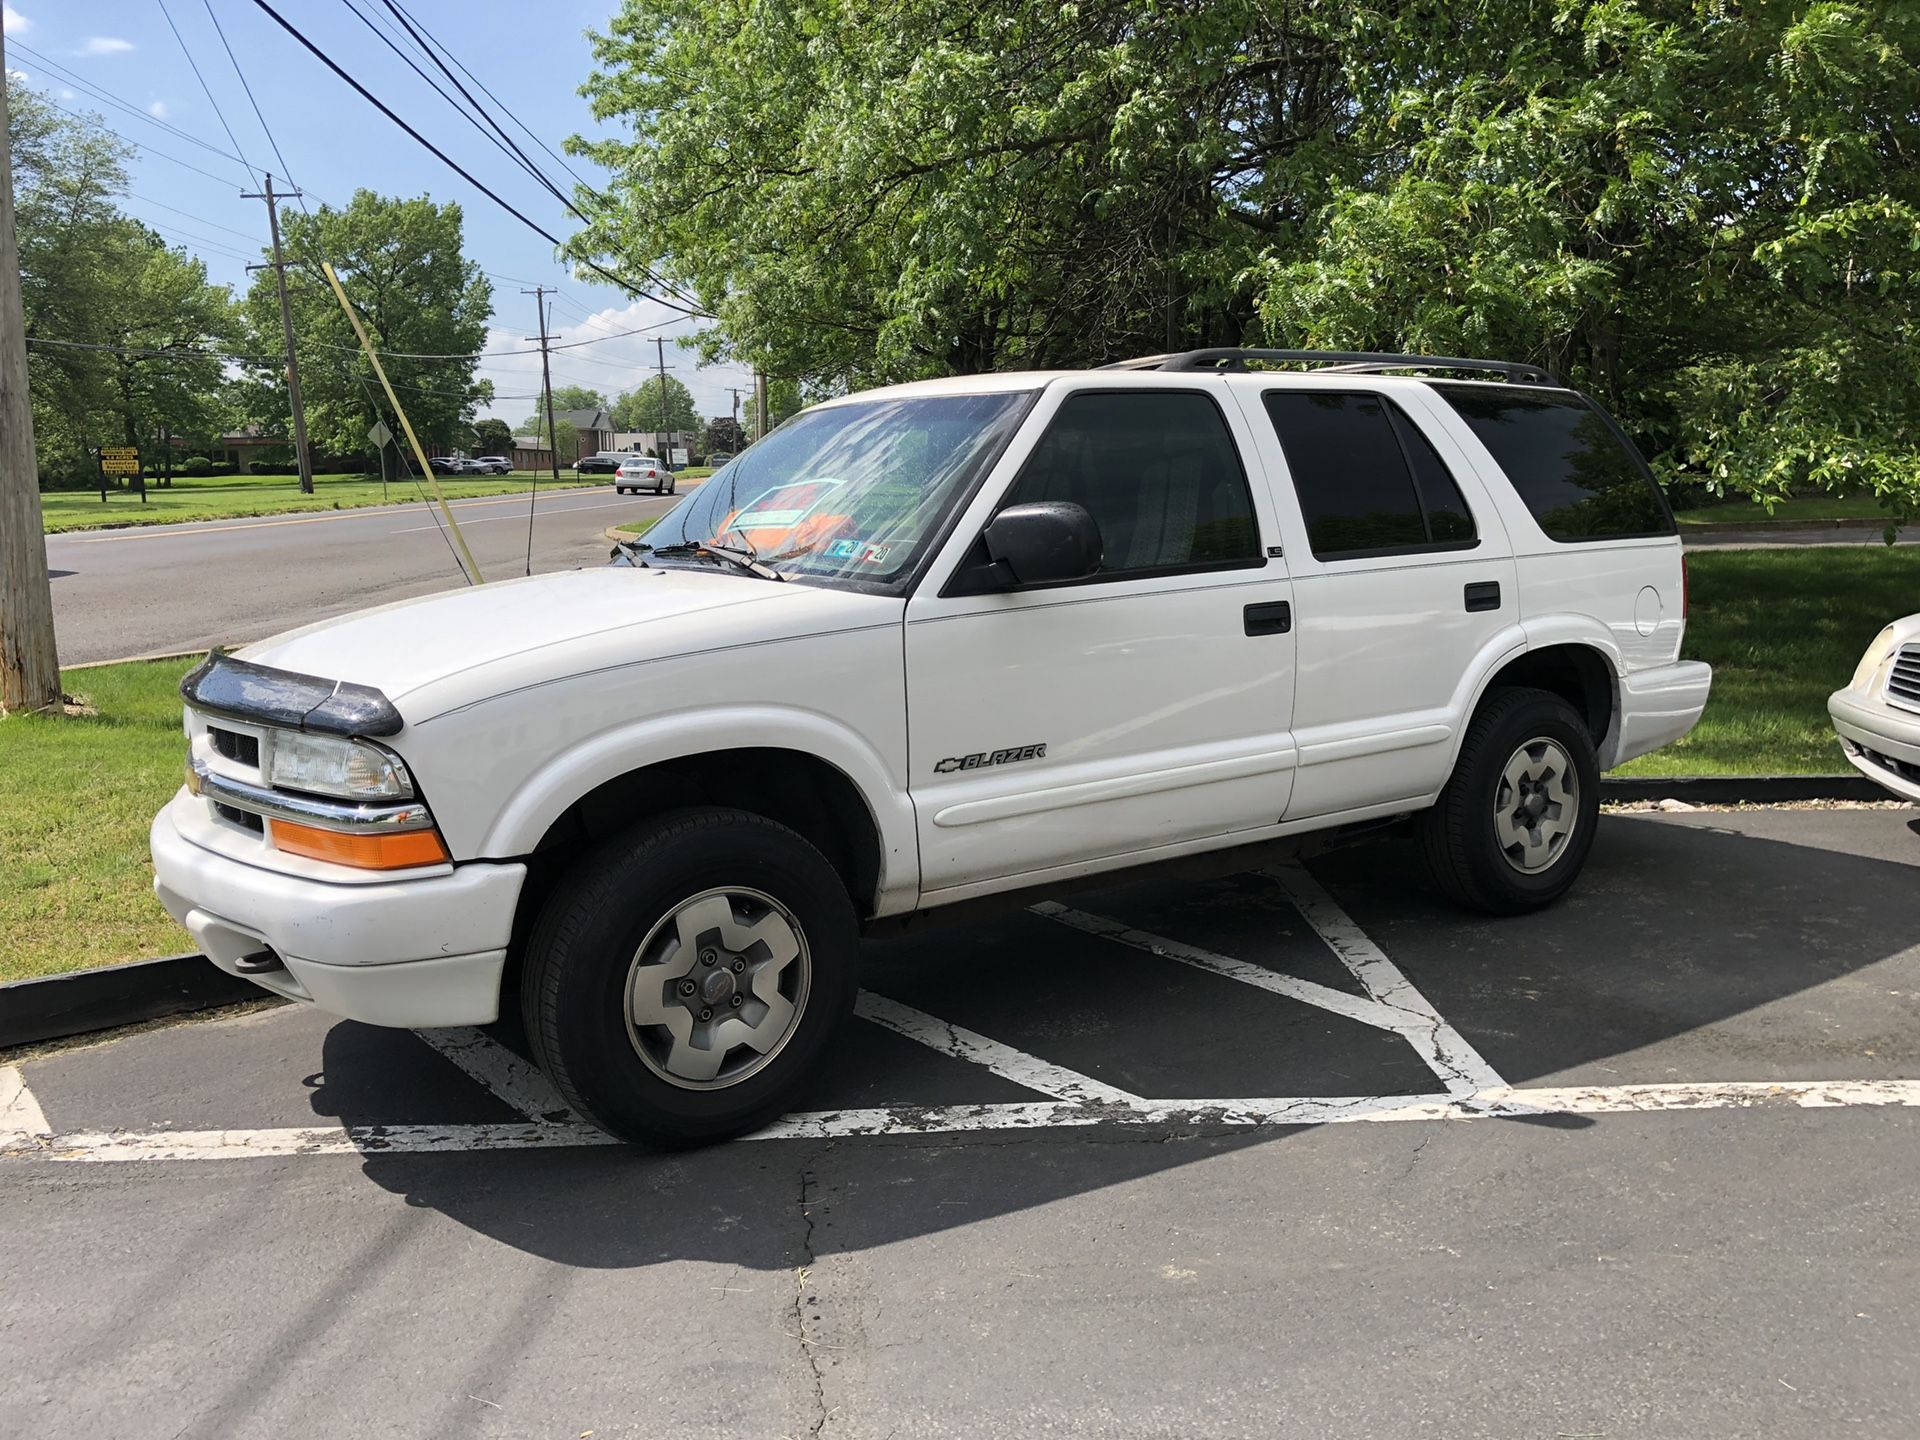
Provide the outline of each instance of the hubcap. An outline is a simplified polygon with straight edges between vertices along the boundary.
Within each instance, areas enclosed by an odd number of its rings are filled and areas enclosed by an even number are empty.
[[[652,928],[634,955],[626,988],[626,1025],[636,1053],[652,1072],[685,1089],[718,1089],[740,1083],[766,1066],[791,1037],[804,1010],[810,986],[811,961],[803,932],[790,910],[769,895],[744,887],[705,891],[683,902]]]
[[[1517,748],[1502,771],[1493,801],[1493,821],[1497,842],[1508,863],[1521,873],[1537,873],[1551,867],[1565,851],[1578,820],[1579,779],[1569,755],[1557,741],[1538,736]]]

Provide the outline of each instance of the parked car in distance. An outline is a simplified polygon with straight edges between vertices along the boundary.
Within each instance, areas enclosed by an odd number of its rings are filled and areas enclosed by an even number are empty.
[[[431,469],[436,473],[449,474],[461,473],[463,462],[459,456],[430,456],[428,463]]]
[[[1920,801],[1920,613],[1899,619],[1883,629],[1866,650],[1849,684],[1829,697],[1829,711],[1846,758],[1856,768],[1896,796]]]
[[[732,460],[734,456],[731,451],[719,450],[708,454],[706,462],[709,466],[716,469]]]
[[[188,782],[153,822],[155,889],[211,962],[283,996],[376,1025],[486,1025],[515,997],[537,1062],[580,1113],[627,1139],[685,1145],[744,1132],[790,1109],[832,1048],[855,998],[860,934],[921,911],[1254,844],[1327,843],[1398,823],[1411,830],[1433,887],[1466,908],[1511,915],[1551,904],[1575,883],[1598,831],[1599,773],[1685,735],[1707,702],[1710,668],[1682,659],[1686,582],[1673,516],[1643,459],[1594,402],[1525,364],[1335,353],[1203,350],[1093,371],[968,375],[837,397],[792,418],[617,552],[615,565],[444,592],[316,623],[205,661],[183,681]],[[1519,923],[1497,932],[1504,948],[1536,943]]]
[[[629,456],[621,462],[616,472],[615,487],[618,494],[637,493],[646,488],[656,494],[673,494],[675,490],[675,478],[672,471],[656,458],[645,456]]]
[[[482,456],[475,460],[479,473],[506,475],[512,473],[514,466],[510,458],[502,456]]]
[[[629,455],[622,452],[603,451],[589,456],[581,456],[575,463],[576,474],[599,473],[615,474],[620,465]]]

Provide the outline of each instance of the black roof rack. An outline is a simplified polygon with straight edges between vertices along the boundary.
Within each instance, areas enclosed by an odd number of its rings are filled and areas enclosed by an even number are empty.
[[[1341,372],[1362,373],[1415,369],[1498,373],[1510,382],[1549,385],[1558,384],[1546,370],[1532,364],[1472,358],[1423,356],[1387,353],[1223,347],[1214,347],[1169,354],[1142,357],[1100,367],[1110,369],[1157,370],[1167,372],[1222,370],[1245,373],[1248,360],[1319,365]]]

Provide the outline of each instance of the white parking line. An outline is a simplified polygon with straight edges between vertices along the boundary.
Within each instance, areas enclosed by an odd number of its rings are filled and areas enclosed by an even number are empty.
[[[1266,872],[1283,886],[1294,906],[1375,1001],[1405,1013],[1411,1028],[1401,1030],[1452,1094],[1461,1095],[1496,1089],[1505,1084],[1496,1071],[1440,1014],[1300,864],[1277,866]]]
[[[1076,1103],[1094,1103],[1135,1107],[1146,1104],[1139,1097],[1069,1069],[1063,1068],[888,998],[862,990],[856,1001],[855,1014],[947,1055],[982,1066],[993,1073],[1039,1093]]]
[[[0,1150],[14,1142],[48,1136],[52,1133],[39,1106],[16,1066],[0,1067]]]
[[[1137,1106],[1057,1102],[851,1109],[790,1115],[743,1140],[822,1139],[1110,1126],[1174,1128],[1264,1128],[1414,1121],[1464,1121],[1745,1109],[1920,1108],[1920,1081],[1804,1081],[1529,1088],[1501,1087],[1476,1095],[1143,1101]],[[193,1161],[345,1154],[362,1156],[607,1146],[618,1142],[586,1126],[528,1124],[86,1133],[0,1141],[0,1159],[36,1159],[59,1162]]]
[[[585,1125],[541,1071],[477,1028],[418,1029],[414,1034],[507,1105],[538,1123]]]
[[[1407,1014],[1376,1000],[1355,996],[1306,980],[1126,926],[1124,923],[1048,901],[1030,907],[1033,913],[1083,931],[1229,978],[1395,1033],[1404,1033],[1411,1021]]]

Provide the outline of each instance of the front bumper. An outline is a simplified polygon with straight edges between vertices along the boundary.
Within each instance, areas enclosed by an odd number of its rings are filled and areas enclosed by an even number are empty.
[[[1836,692],[1829,698],[1829,711],[1846,757],[1854,767],[1892,793],[1906,799],[1920,801],[1920,715],[1899,711],[1879,700],[1848,688]]]
[[[1617,737],[1601,768],[1611,768],[1677,740],[1689,732],[1699,720],[1710,693],[1712,669],[1703,662],[1683,661],[1625,674],[1621,677]]]
[[[520,862],[465,864],[431,877],[378,883],[333,883],[252,865],[197,845],[181,833],[175,807],[196,804],[182,794],[156,817],[150,830],[156,894],[214,964],[288,998],[308,1002],[343,1017],[386,1026],[425,1027],[489,1023],[498,1016],[501,977],[525,868]],[[283,967],[255,972],[241,963],[270,949]]]

